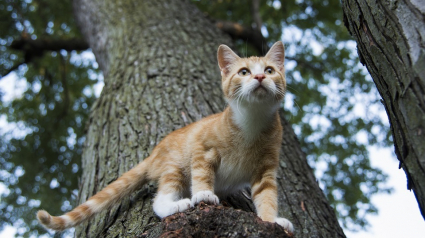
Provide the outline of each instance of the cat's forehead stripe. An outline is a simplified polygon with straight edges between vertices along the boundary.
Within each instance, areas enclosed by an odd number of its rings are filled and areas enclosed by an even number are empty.
[[[263,66],[263,64],[259,62],[256,62],[252,64],[251,67],[252,67],[251,70],[253,72],[250,72],[254,75],[263,73],[264,64]]]

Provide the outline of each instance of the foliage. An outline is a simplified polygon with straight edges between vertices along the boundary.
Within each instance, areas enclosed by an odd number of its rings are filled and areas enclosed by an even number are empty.
[[[321,184],[330,202],[336,209],[342,224],[352,230],[361,229],[367,226],[366,214],[376,212],[376,208],[369,202],[373,194],[390,191],[382,185],[387,178],[379,169],[371,167],[366,147],[373,144],[386,145],[390,144],[388,126],[384,125],[376,110],[379,106],[379,97],[374,85],[360,66],[354,52],[354,44],[342,23],[342,13],[339,0],[293,0],[287,1],[269,0],[261,1],[259,9],[263,24],[262,31],[268,43],[283,39],[286,46],[288,91],[285,104],[287,118],[293,125],[311,165],[315,168]],[[59,51],[46,53],[15,71],[20,79],[26,82],[26,87],[21,97],[9,102],[3,99],[0,103],[0,111],[12,125],[16,125],[16,130],[3,134],[0,140],[0,180],[8,189],[0,204],[0,227],[7,224],[24,227],[18,231],[22,234],[41,230],[34,221],[34,212],[41,203],[50,204],[49,211],[57,215],[70,208],[72,194],[76,193],[81,151],[84,140],[84,126],[88,117],[90,107],[94,99],[92,86],[97,80],[96,64],[83,59],[80,52]],[[45,37],[66,38],[80,37],[73,19],[70,1],[34,0],[5,0],[0,3],[0,53],[1,75],[25,58],[24,53],[9,48],[13,41],[21,38],[40,39]],[[192,1],[212,19],[236,22],[246,27],[253,27],[252,8],[246,1],[215,0],[211,1]],[[235,43],[242,55],[260,54],[249,43],[249,39],[237,39]],[[22,131],[23,136],[17,136],[17,131]]]
[[[44,229],[37,225],[35,214],[41,202],[57,215],[71,208],[72,198],[77,194],[78,182],[81,161],[80,157],[84,140],[84,129],[90,106],[95,99],[92,88],[98,77],[92,63],[84,59],[76,52],[59,51],[47,53],[32,60],[30,64],[20,66],[16,72],[20,82],[24,85],[22,96],[9,101],[3,97],[0,103],[0,113],[7,118],[9,127],[14,127],[14,130],[2,130],[0,141],[0,181],[6,185],[8,190],[2,197],[0,205],[0,227],[7,224],[19,227],[18,234],[25,235],[31,230],[32,235],[38,230],[44,233]],[[71,6],[69,1],[1,1],[0,6],[0,19],[6,19],[0,26],[1,73],[3,76],[7,69],[20,62],[25,56],[20,52],[12,50],[8,47],[14,40],[23,37],[34,39],[49,37],[61,38],[79,36],[70,11]]]

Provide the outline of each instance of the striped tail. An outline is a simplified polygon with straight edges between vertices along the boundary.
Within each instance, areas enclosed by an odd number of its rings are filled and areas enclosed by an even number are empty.
[[[37,216],[40,223],[46,228],[61,231],[73,227],[86,220],[98,213],[109,208],[142,186],[147,182],[147,158],[144,161],[140,163],[134,168],[125,173],[115,181],[90,198],[85,202],[66,214],[59,216],[52,216],[47,212],[43,210],[38,211]]]

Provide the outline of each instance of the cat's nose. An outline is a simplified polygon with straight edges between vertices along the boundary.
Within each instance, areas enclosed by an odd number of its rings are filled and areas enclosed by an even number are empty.
[[[257,74],[257,76],[256,74],[254,78],[260,82],[258,83],[261,83],[265,77],[265,74]]]

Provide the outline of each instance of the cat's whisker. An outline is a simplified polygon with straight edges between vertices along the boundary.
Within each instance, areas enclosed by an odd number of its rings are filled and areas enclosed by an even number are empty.
[[[299,110],[300,111],[302,111],[299,105],[298,106],[298,102],[297,104],[295,100],[293,101],[296,106]]]
[[[247,57],[247,50],[248,38],[245,42],[245,57]]]
[[[243,96],[244,96],[241,88],[239,88],[238,93],[238,95],[236,99],[236,105],[238,113],[242,114],[241,113],[241,112],[239,108],[239,104],[240,104],[243,98]]]
[[[242,89],[243,88],[239,87],[233,92],[233,97],[232,102],[233,100],[236,104],[236,110],[239,112],[237,113],[241,113],[241,111],[239,109],[239,104],[241,101],[243,97]]]
[[[293,91],[297,93],[298,94],[300,94],[300,92],[293,87],[292,87],[288,85],[287,84],[288,91],[290,88],[292,92]]]
[[[277,92],[278,96],[281,96],[283,98],[285,95],[285,91],[281,89],[280,88]]]

